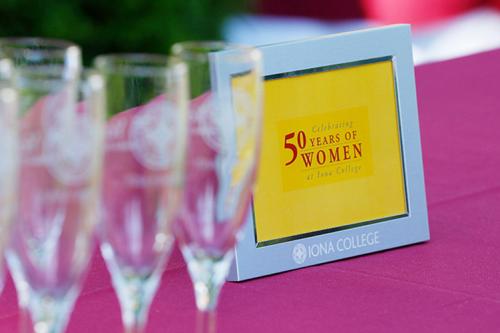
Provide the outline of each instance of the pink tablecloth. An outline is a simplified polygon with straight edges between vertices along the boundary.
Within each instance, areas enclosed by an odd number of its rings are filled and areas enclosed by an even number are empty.
[[[418,67],[416,71],[430,223],[432,240],[427,243],[304,269],[241,283],[228,283],[222,291],[218,325],[221,332],[404,332],[413,331],[448,332],[499,331],[500,320],[500,175],[500,50],[460,59]],[[183,261],[176,250],[165,274],[161,288],[153,304],[147,332],[194,332],[195,308],[191,287]],[[102,260],[97,255],[68,329],[68,333],[107,333],[122,332],[118,305]],[[0,299],[0,332],[16,332],[18,318],[12,281]]]

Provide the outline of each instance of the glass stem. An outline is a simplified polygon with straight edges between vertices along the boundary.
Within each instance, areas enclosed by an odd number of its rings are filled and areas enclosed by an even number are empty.
[[[191,278],[193,282],[196,304],[198,309],[197,328],[197,333],[215,333],[216,329],[215,323],[217,303],[221,288],[224,283],[232,261],[233,255],[232,250],[223,256],[219,257],[208,256],[203,254],[195,254],[188,247],[181,249],[186,260]]]
[[[144,333],[149,310],[154,295],[159,285],[159,277],[155,276],[152,276],[148,278],[142,278],[138,277],[134,278],[124,279],[117,290],[122,310],[122,318],[125,330],[125,333]]]
[[[198,310],[197,312],[196,333],[214,333],[216,332],[215,327],[216,329],[216,314],[215,310]]]
[[[149,305],[145,299],[139,295],[135,295],[126,301],[122,306],[122,318],[124,325],[125,329],[125,333],[143,333],[145,330],[146,319],[149,308]]]
[[[144,324],[140,324],[137,322],[133,324],[137,325],[135,326],[129,326],[125,327],[125,333],[144,333],[145,331],[145,326]]]
[[[33,293],[30,296],[29,309],[34,330],[35,333],[62,333],[65,329],[76,298],[76,292],[72,291],[62,299],[57,299],[49,296],[37,295]]]
[[[102,254],[106,261],[112,279],[112,283],[120,304],[123,325],[125,333],[141,333],[145,331],[150,306],[159,286],[162,274],[170,251],[165,251],[162,258],[159,259],[159,264],[154,271],[148,274],[140,274],[131,270],[122,270],[118,264],[111,248],[107,243],[101,246]]]

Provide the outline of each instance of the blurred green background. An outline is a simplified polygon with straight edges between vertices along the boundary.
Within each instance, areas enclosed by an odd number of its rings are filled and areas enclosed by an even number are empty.
[[[116,52],[152,52],[167,53],[173,43],[184,40],[203,39],[220,39],[223,21],[230,15],[241,13],[250,9],[252,0],[0,0],[0,36],[37,36],[67,39],[79,44],[83,50],[84,62],[88,65],[97,54]]]

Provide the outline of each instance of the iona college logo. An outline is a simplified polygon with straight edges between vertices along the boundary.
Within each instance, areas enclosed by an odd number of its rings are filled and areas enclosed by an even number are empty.
[[[307,258],[307,250],[304,244],[300,243],[296,245],[295,245],[292,251],[292,257],[294,261],[298,264],[300,264],[304,263]]]
[[[221,130],[223,127],[222,118],[215,115],[216,111],[212,96],[203,96],[201,104],[194,108],[191,115],[192,117],[194,132],[203,139],[203,140],[208,146],[216,151],[220,150],[222,145],[221,138]]]
[[[168,101],[164,99],[158,101],[154,101],[145,107],[145,108],[135,115],[130,126],[129,137],[132,153],[139,163],[148,168],[154,170],[161,170],[169,167],[172,161],[171,156],[175,150],[175,138],[176,134],[175,121],[176,115],[174,106]]]
[[[87,180],[90,175],[95,138],[92,134],[92,121],[89,114],[85,102],[76,103],[72,95],[71,86],[57,95],[49,96],[43,106],[43,125],[45,133],[43,140],[43,155],[47,165],[48,171],[57,179],[66,184],[76,184]]]
[[[207,95],[200,99],[200,104],[193,108],[191,115],[193,124],[194,132],[203,139],[208,146],[216,151],[220,151],[237,139],[239,145],[243,146],[253,139],[258,130],[259,118],[256,108],[256,101],[249,93],[242,89],[235,88],[232,92],[232,105],[224,107],[215,103],[213,95]]]

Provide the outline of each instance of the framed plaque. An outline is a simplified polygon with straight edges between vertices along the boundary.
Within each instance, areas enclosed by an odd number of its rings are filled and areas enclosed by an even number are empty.
[[[237,246],[229,279],[238,281],[429,240],[429,236],[412,56],[410,29],[408,25],[398,25],[261,47],[264,57],[264,106],[262,151],[253,203],[244,232],[244,236]]]

